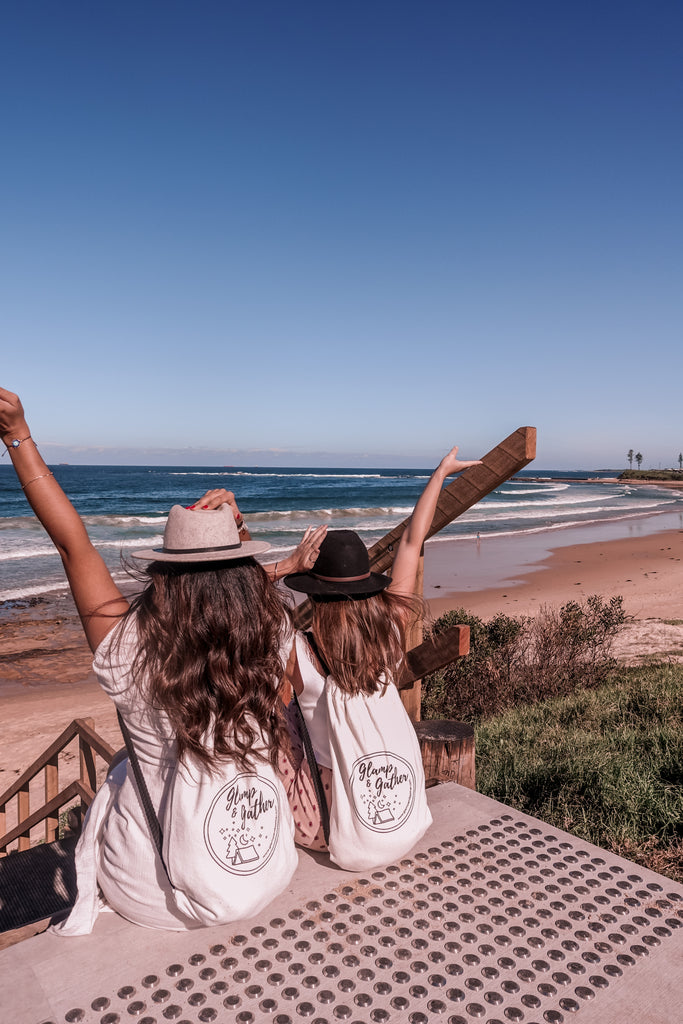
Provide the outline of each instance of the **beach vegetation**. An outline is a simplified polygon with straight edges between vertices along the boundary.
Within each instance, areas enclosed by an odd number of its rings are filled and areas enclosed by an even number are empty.
[[[638,452],[635,456],[635,460],[637,464],[638,468],[638,470],[640,470],[643,459],[643,457],[642,453]]]
[[[613,669],[603,686],[518,706],[479,722],[476,727],[477,790],[596,845],[677,880],[683,882],[683,665],[673,663]]]
[[[487,622],[461,608],[448,612],[433,623],[428,633],[436,636],[455,623],[470,626],[470,654],[424,679],[422,685],[422,717],[427,718],[450,718],[468,722],[476,722],[502,712],[510,707],[601,685],[616,663],[612,657],[612,643],[627,619],[620,595],[607,600],[594,594],[582,602],[571,601],[558,608],[543,606],[535,618],[497,615]]]
[[[683,475],[680,470],[669,469],[663,470],[625,470],[617,477],[621,481],[637,480],[668,481],[678,482],[683,481]]]
[[[628,451],[627,455],[627,459],[629,463],[629,468],[632,469],[633,462],[634,456],[634,451],[632,448]]]

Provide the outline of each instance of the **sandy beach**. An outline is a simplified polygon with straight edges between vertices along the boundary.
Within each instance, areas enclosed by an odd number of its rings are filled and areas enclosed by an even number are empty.
[[[541,532],[523,536],[444,541],[435,539],[426,545],[424,592],[433,616],[458,606],[486,619],[501,611],[511,615],[534,615],[542,605],[559,605],[597,593],[606,598],[622,594],[626,611],[635,620],[619,640],[617,653],[632,663],[657,653],[675,657],[683,656],[683,518],[680,513],[635,519],[616,530],[614,525]],[[4,609],[0,627],[0,791],[6,788],[60,733],[75,717],[93,718],[96,730],[116,749],[122,745],[113,705],[100,691],[91,669],[91,657],[70,597],[44,598],[31,607]]]

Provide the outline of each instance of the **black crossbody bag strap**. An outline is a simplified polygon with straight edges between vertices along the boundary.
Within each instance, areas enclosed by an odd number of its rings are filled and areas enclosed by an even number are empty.
[[[142,807],[148,823],[153,840],[165,872],[170,879],[163,855],[163,834],[161,826],[153,806],[130,733],[120,713],[117,708],[117,714],[120,728],[128,754],[129,759],[137,785]]]
[[[297,712],[300,731],[305,753],[307,758],[316,795],[325,841],[329,844],[330,823],[328,806],[319,769],[306,723],[296,694],[292,688],[293,701]],[[311,633],[306,633],[305,635],[312,649],[318,658],[326,676],[330,674],[324,661],[321,657]]]

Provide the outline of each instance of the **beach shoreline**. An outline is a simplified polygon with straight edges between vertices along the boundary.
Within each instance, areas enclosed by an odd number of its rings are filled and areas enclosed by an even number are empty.
[[[683,628],[683,606],[683,513],[667,513],[615,523],[591,525],[517,535],[486,535],[479,539],[434,539],[426,544],[424,593],[432,618],[458,607],[487,620],[499,612],[514,616],[535,615],[543,605],[556,606],[596,594],[606,599],[622,595],[627,614],[633,617],[640,632],[636,653],[676,650]],[[101,692],[91,668],[92,660],[70,595],[60,593],[2,608],[0,642],[0,791],[5,789],[60,733],[75,717],[93,718],[96,730],[115,748],[122,746],[114,706]]]

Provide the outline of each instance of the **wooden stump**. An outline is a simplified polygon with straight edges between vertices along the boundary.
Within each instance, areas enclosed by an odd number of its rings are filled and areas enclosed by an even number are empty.
[[[474,730],[472,726],[453,720],[424,720],[413,723],[420,743],[427,787],[443,782],[452,781],[475,790],[475,749]]]

